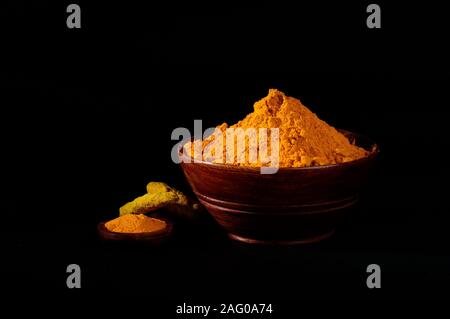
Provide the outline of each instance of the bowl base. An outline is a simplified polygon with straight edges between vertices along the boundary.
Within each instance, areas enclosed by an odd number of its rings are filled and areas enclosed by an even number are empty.
[[[228,233],[228,237],[234,240],[250,244],[271,245],[297,245],[315,243],[324,240],[328,238],[334,234],[335,230],[334,229],[326,233],[318,235],[311,237],[298,239],[276,240],[269,240],[257,239],[249,238],[234,234]]]

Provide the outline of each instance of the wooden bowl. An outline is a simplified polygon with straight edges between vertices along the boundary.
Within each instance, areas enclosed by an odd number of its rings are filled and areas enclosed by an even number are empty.
[[[97,227],[98,233],[101,239],[111,241],[134,242],[139,242],[154,245],[158,245],[166,241],[170,238],[173,231],[173,223],[167,219],[157,218],[165,221],[168,226],[164,229],[156,232],[136,233],[124,233],[112,232],[107,229],[105,225],[106,222],[100,222]]]
[[[206,162],[192,163],[181,163],[182,170],[197,197],[213,217],[226,231],[232,239],[250,243],[259,243],[290,244],[315,242],[330,237],[345,210],[356,202],[360,191],[367,179],[379,150],[377,145],[366,137],[346,131],[341,131],[352,141],[370,152],[367,157],[351,162],[333,165],[298,168],[280,168],[276,174],[260,174],[259,168],[249,167],[237,167],[224,164],[215,164]],[[182,160],[187,155],[180,154]]]

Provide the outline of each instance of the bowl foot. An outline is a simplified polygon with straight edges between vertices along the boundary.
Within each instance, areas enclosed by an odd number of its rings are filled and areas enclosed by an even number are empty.
[[[249,238],[234,234],[229,233],[228,236],[232,239],[237,241],[244,242],[250,244],[273,245],[295,245],[315,243],[324,240],[328,238],[334,234],[335,230],[334,229],[327,233],[318,235],[311,237],[299,239],[275,240],[266,240]]]

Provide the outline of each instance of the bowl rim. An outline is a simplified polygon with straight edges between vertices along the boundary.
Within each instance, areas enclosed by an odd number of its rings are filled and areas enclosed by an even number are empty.
[[[354,165],[374,159],[380,152],[380,149],[378,144],[368,137],[364,135],[346,130],[340,129],[336,129],[345,135],[350,135],[364,140],[371,144],[371,150],[364,149],[369,152],[368,156],[355,160],[343,163],[323,165],[316,166],[296,167],[279,167],[278,170],[289,171],[304,171],[324,169],[350,166]],[[203,160],[199,161],[197,160],[189,162],[185,162],[181,159],[189,157],[181,152],[181,148],[178,153],[178,155],[181,160],[180,164],[183,165],[188,164],[203,165],[220,168],[225,168],[231,170],[247,171],[250,172],[257,171],[259,172],[261,167],[245,166],[239,166],[221,163],[216,163],[208,162]]]

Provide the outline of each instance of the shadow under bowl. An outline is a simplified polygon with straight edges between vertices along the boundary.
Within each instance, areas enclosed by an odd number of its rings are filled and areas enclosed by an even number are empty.
[[[296,244],[316,242],[329,237],[334,231],[337,224],[347,209],[357,201],[360,192],[366,182],[379,150],[377,145],[368,138],[358,134],[345,131],[341,131],[352,142],[370,152],[367,157],[350,162],[332,165],[296,168],[280,168],[276,174],[261,174],[258,167],[242,167],[204,162],[185,163],[186,155],[180,154],[182,171],[199,200],[218,223],[228,234],[229,238],[249,243],[282,244]]]

